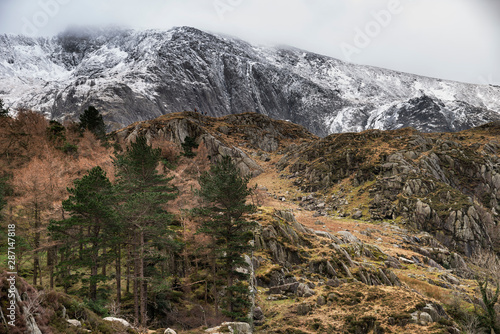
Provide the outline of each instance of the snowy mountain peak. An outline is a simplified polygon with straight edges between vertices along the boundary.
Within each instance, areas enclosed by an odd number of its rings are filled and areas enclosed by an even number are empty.
[[[197,108],[215,116],[249,111],[253,111],[302,124],[318,135],[326,135],[333,132],[360,131],[371,128],[390,129],[412,126],[422,131],[457,131],[500,118],[500,87],[475,85],[435,79],[367,66],[354,65],[324,56],[289,47],[257,47],[235,38],[209,33],[190,27],[177,27],[167,31],[157,30],[137,31],[113,27],[104,29],[90,28],[70,29],[52,38],[34,38],[6,35],[0,36],[0,97],[13,108],[22,106],[45,112],[49,117],[57,119],[74,118],[90,104],[102,110],[112,129],[166,113]]]

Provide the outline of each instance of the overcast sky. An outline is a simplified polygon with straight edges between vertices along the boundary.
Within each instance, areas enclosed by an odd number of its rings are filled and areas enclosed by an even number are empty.
[[[73,24],[84,25],[124,25],[138,29],[158,28],[167,29],[176,26],[188,25],[204,30],[229,34],[256,44],[285,44],[356,63],[376,66],[439,78],[483,84],[500,84],[500,0],[141,0],[0,0],[0,33],[54,35]]]

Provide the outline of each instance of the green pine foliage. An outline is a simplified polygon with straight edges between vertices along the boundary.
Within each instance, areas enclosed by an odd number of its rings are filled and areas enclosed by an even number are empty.
[[[66,139],[66,128],[60,123],[51,119],[47,128],[47,135],[49,139],[53,144],[56,147],[68,155],[75,154],[78,152],[78,146],[70,143]]]
[[[104,139],[106,132],[105,124],[102,116],[98,110],[94,106],[90,106],[79,116],[80,122],[79,126],[82,131],[87,129],[93,133],[96,137],[100,139]]]
[[[165,211],[159,206],[177,196],[177,190],[167,183],[173,178],[168,178],[158,173],[157,167],[161,159],[161,149],[152,149],[152,146],[147,143],[147,139],[143,136],[139,136],[134,143],[130,145],[125,152],[116,156],[114,163],[117,168],[118,188],[123,195],[126,201],[143,201],[148,208],[147,213],[161,214],[164,218]],[[150,197],[155,200],[149,203],[146,198],[142,199],[138,197]]]
[[[191,150],[196,149],[200,146],[196,143],[196,142],[195,138],[189,136],[185,137],[184,141],[181,145],[184,151],[183,155],[189,158],[192,158],[197,155]]]
[[[82,282],[88,282],[89,290],[89,299],[93,301],[97,300],[97,283],[108,278],[98,274],[98,268],[107,260],[108,252],[103,251],[114,246],[118,229],[116,212],[113,206],[115,199],[113,187],[103,170],[98,166],[90,170],[87,175],[74,181],[74,187],[67,189],[71,196],[63,202],[63,209],[72,214],[70,218],[58,221],[52,221],[49,227],[52,237],[62,243],[62,252],[66,252],[66,259],[59,266],[65,273],[69,267],[83,268],[90,268],[90,278],[82,278]]]
[[[65,134],[66,130],[64,126],[60,123],[56,121],[52,120],[51,120],[48,127],[47,128],[47,134],[50,141],[56,143],[60,142],[64,142],[66,140],[66,136]]]
[[[249,177],[242,177],[239,170],[229,157],[225,157],[220,161],[211,167],[210,171],[203,174],[199,180],[201,188],[197,193],[204,200],[205,204],[202,208],[195,210],[196,214],[204,218],[198,232],[209,235],[213,239],[212,252],[220,266],[217,274],[220,279],[225,279],[226,283],[225,297],[222,304],[224,314],[235,320],[246,321],[250,305],[250,292],[246,283],[250,276],[240,269],[249,267],[243,255],[251,250],[250,240],[252,240],[255,223],[246,219],[245,215],[255,211],[255,207],[246,203],[247,197],[254,191],[248,188]]]
[[[147,293],[144,282],[150,281],[151,277],[155,271],[155,263],[159,262],[165,254],[161,249],[175,249],[177,245],[175,238],[171,237],[173,233],[171,226],[173,216],[164,209],[165,204],[177,196],[177,189],[168,184],[171,179],[159,174],[157,168],[161,158],[159,149],[153,149],[144,136],[140,136],[123,153],[117,155],[114,162],[117,169],[117,189],[120,194],[121,205],[120,210],[123,227],[131,237],[129,241],[132,245],[135,253],[134,258],[138,259],[137,268],[135,276],[136,285],[140,286],[140,300],[135,299],[135,311],[142,325],[146,323]]]

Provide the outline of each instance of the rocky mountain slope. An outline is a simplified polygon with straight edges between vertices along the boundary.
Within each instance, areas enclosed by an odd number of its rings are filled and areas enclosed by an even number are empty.
[[[54,119],[74,118],[89,105],[94,105],[104,113],[110,129],[117,129],[134,122],[154,118],[167,113],[196,108],[214,117],[251,111],[301,124],[317,135],[373,129],[395,129],[411,126],[422,132],[459,131],[500,119],[500,87],[474,85],[429,78],[372,67],[355,65],[305,51],[286,47],[258,47],[234,38],[207,33],[193,28],[182,27],[164,31],[99,30],[69,31],[52,38],[34,38],[6,35],[0,36],[0,96],[10,107],[25,107],[41,110]]]
[[[243,173],[252,176],[250,184],[256,190],[249,199],[258,210],[245,218],[257,222],[253,234],[254,249],[245,256],[250,274],[249,287],[253,293],[253,330],[247,325],[238,333],[297,334],[330,333],[484,333],[484,304],[477,284],[489,279],[493,283],[500,280],[500,265],[494,255],[500,244],[498,226],[498,138],[500,127],[495,123],[456,133],[422,133],[412,129],[339,134],[319,138],[301,126],[255,113],[210,117],[193,112],[167,114],[152,120],[135,123],[109,134],[107,146],[119,150],[142,134],[163,153],[162,173],[174,178],[170,181],[179,191],[180,197],[168,203],[166,209],[175,216],[176,232],[183,242],[182,257],[167,264],[165,283],[168,294],[156,295],[151,305],[159,315],[150,324],[149,333],[167,334],[234,333],[232,325],[220,325],[224,319],[213,314],[214,302],[210,286],[211,266],[202,252],[204,237],[196,234],[197,221],[189,219],[188,210],[200,204],[194,194],[200,174],[222,155],[230,155]],[[78,296],[79,285],[64,295],[56,281],[56,290],[36,288],[19,279],[16,321],[18,332],[37,333],[26,329],[37,327],[44,333],[129,333],[144,332],[107,321],[90,310]],[[194,158],[179,156],[180,146],[188,136],[195,139],[199,145]],[[129,293],[121,309],[108,309],[131,324],[135,322]],[[85,157],[96,149],[83,150],[83,142],[75,141],[76,152],[66,158]],[[0,298],[7,295],[10,284],[5,273],[0,276]],[[103,282],[100,289],[113,291],[113,282]],[[0,314],[7,315],[7,305],[0,305]],[[26,279],[30,275],[25,268],[20,274]],[[8,326],[0,322],[0,334]],[[100,151],[109,157],[112,149]]]
[[[188,135],[206,146],[208,156],[214,161],[221,155],[229,155],[238,163],[243,173],[257,176],[264,172],[256,157],[275,155],[280,158],[275,165],[276,170],[305,195],[290,199],[306,207],[317,211],[318,216],[333,215],[371,221],[397,221],[417,230],[431,233],[443,244],[470,257],[481,250],[492,250],[498,238],[500,175],[499,144],[500,123],[491,123],[472,129],[456,133],[422,133],[410,128],[389,131],[371,130],[359,133],[337,134],[319,138],[293,123],[273,120],[265,116],[254,113],[226,116],[222,118],[206,117],[194,112],[166,115],[151,121],[135,123],[110,135],[113,139],[132,142],[139,133],[149,138],[161,138],[181,144]]]
[[[495,123],[457,133],[424,134],[412,129],[389,131],[370,130],[357,134],[338,134],[319,139],[300,126],[252,113],[214,118],[192,113],[166,115],[151,121],[137,123],[110,135],[118,141],[129,141],[142,134],[153,140],[163,139],[180,144],[188,135],[207,147],[208,156],[214,161],[220,155],[230,155],[238,162],[241,170],[254,176],[251,182],[258,185],[255,200],[260,210],[251,217],[259,224],[254,232],[255,251],[247,257],[253,271],[253,288],[256,292],[255,333],[458,333],[466,326],[477,326],[464,320],[474,307],[480,307],[474,276],[487,277],[483,270],[493,267],[494,261],[475,266],[479,258],[497,251],[499,246],[497,189],[498,167],[498,136],[500,127]]]
[[[444,244],[470,256],[482,248],[490,249],[492,245],[491,238],[498,238],[498,183],[499,179],[498,142],[499,127],[496,122],[456,134],[423,134],[410,129],[383,132],[375,130],[356,134],[333,135],[312,143],[290,148],[288,152],[279,162],[279,167],[288,171],[295,184],[306,191],[322,192],[329,207],[342,215],[350,215],[376,221],[388,219],[397,219],[411,227],[432,233]]]

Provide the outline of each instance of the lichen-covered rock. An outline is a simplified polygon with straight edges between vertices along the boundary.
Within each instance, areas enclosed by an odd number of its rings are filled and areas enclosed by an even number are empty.
[[[71,325],[77,327],[81,327],[82,325],[81,321],[80,321],[76,319],[66,319],[66,322]]]
[[[130,328],[132,327],[130,323],[127,321],[123,319],[115,317],[106,317],[102,319],[106,321],[118,322],[122,324],[124,326],[128,328]]]

